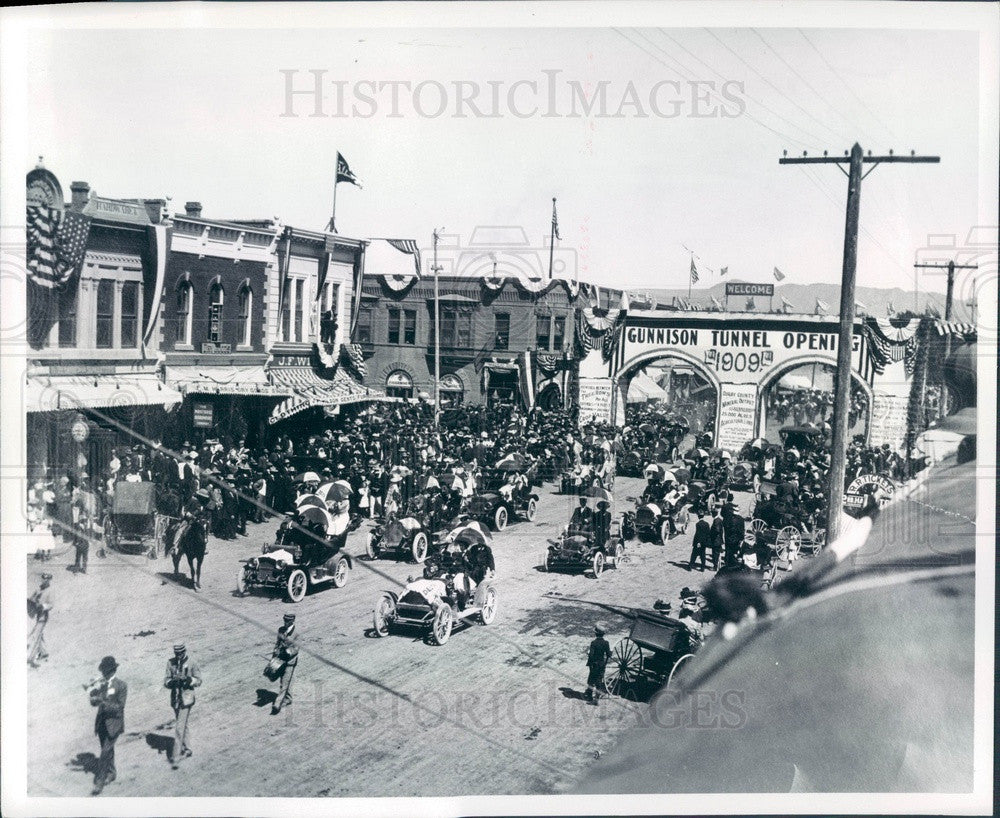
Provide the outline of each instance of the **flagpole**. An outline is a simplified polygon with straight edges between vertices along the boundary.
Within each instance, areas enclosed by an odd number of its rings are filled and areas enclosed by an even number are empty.
[[[553,216],[550,228],[550,248],[549,269],[549,273],[548,277],[550,281],[552,280],[553,270],[554,246],[555,235],[556,217],[555,215],[556,211],[556,198],[553,196]]]
[[[337,183],[338,183],[337,176],[337,172],[335,169],[335,176],[333,196],[333,202],[331,218],[328,231],[336,233],[335,220],[336,203]],[[339,153],[338,155],[338,166],[339,164]]]
[[[691,265],[689,269],[689,278],[688,301],[690,302],[691,297],[692,293],[692,279],[691,270],[694,265],[693,258],[693,254],[692,252],[690,263]]]
[[[440,415],[440,325],[439,302],[439,288],[438,275],[440,268],[437,254],[439,235],[436,227],[433,232],[433,248],[434,260],[432,266],[432,270],[434,278],[434,317],[435,339],[435,356],[434,361],[435,365],[434,386],[434,422],[436,429],[439,425]]]

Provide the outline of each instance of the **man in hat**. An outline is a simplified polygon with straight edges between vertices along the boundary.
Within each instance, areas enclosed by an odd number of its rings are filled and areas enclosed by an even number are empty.
[[[700,509],[697,513],[698,518],[695,528],[688,568],[690,570],[694,570],[696,561],[700,560],[701,564],[700,569],[705,571],[706,565],[706,549],[711,545],[712,539],[712,534],[711,523],[705,519],[705,512]]]
[[[596,706],[601,690],[606,690],[604,676],[607,664],[611,657],[610,645],[604,637],[604,631],[600,625],[596,625],[594,629],[595,637],[590,644],[588,652],[587,664],[589,671],[587,682],[586,697],[588,701]]]
[[[280,688],[271,711],[272,715],[278,714],[283,706],[292,702],[290,688],[299,653],[299,636],[295,623],[295,614],[284,614],[283,620],[284,624],[279,628],[272,657],[280,660],[283,664],[279,674],[275,678],[280,680]]]
[[[52,593],[50,589],[52,573],[42,573],[40,587],[30,598],[32,604],[31,609],[35,622],[28,639],[28,663],[33,667],[38,667],[39,662],[48,658],[43,634],[53,605]]]
[[[100,679],[88,687],[91,705],[98,708],[95,723],[95,730],[101,745],[101,751],[95,774],[93,795],[100,794],[104,787],[116,778],[115,761],[115,742],[124,730],[124,710],[127,694],[127,684],[116,676],[118,665],[113,656],[104,656],[99,665]]]
[[[175,716],[175,737],[168,755],[173,769],[177,769],[181,758],[192,756],[192,752],[188,744],[188,730],[190,713],[195,701],[195,688],[201,685],[202,681],[199,669],[188,656],[184,644],[175,644],[173,648],[173,657],[168,660],[163,685],[170,690],[171,705]]]
[[[573,511],[568,527],[568,533],[572,534],[582,534],[592,530],[593,518],[593,511],[587,506],[587,497],[580,497],[578,507]]]

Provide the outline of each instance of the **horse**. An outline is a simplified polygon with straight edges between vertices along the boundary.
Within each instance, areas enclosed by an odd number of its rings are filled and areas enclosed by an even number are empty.
[[[201,568],[206,551],[207,539],[207,522],[200,520],[195,520],[186,524],[182,523],[175,530],[173,536],[173,544],[170,551],[173,562],[175,577],[179,575],[179,566],[182,555],[187,557],[193,589],[199,592],[200,584]]]

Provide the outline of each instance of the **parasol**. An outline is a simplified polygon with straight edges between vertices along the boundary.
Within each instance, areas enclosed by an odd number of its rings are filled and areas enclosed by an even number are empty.
[[[350,486],[343,481],[337,481],[326,486],[325,500],[329,503],[347,500],[353,492]]]
[[[321,508],[309,505],[298,508],[296,515],[300,523],[318,524],[322,526],[322,530],[324,534],[327,532],[332,524],[332,517],[325,508]]]
[[[644,477],[657,476],[662,479],[665,471],[659,464],[651,463],[644,468]]]
[[[663,481],[677,481],[677,476],[675,470],[663,470]]]
[[[317,473],[313,471],[308,471],[295,478],[295,482],[314,482],[318,483],[322,480]]]
[[[753,440],[750,444],[751,448],[755,448],[762,449],[767,446],[771,445],[767,439],[762,437],[758,437]]]
[[[452,541],[468,543],[479,542],[487,544],[492,543],[492,535],[482,524],[477,521],[473,521],[464,524],[452,530],[449,537]]]
[[[678,483],[687,483],[691,477],[691,471],[685,468],[675,468],[673,472]]]
[[[299,496],[295,501],[296,507],[314,506],[316,507],[325,508],[326,506],[323,498],[317,494],[308,493]]]
[[[495,468],[502,471],[521,471],[526,470],[529,466],[529,462],[525,456],[517,452],[511,452],[497,462]]]

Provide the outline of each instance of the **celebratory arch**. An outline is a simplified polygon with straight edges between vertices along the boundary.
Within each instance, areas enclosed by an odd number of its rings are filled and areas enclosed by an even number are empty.
[[[824,373],[836,366],[839,322],[837,316],[646,310],[631,310],[620,316],[609,337],[580,362],[580,419],[595,417],[623,426],[629,385],[637,373],[662,358],[682,362],[715,388],[717,404],[712,431],[719,447],[734,448],[757,436],[767,425],[767,393],[791,371],[815,363]],[[884,364],[877,360],[862,321],[856,322],[852,350],[852,375],[868,413],[879,394],[878,376]],[[820,379],[827,384],[827,374]]]

